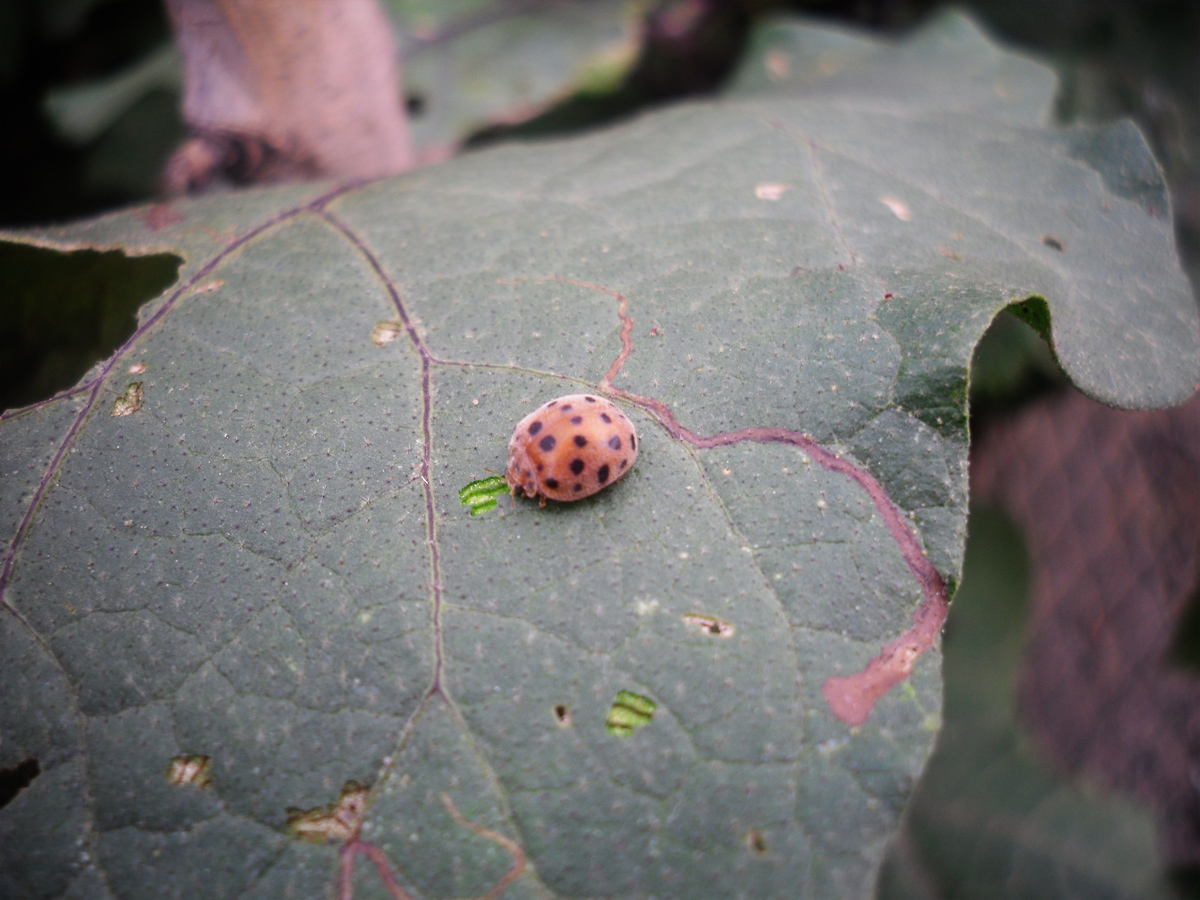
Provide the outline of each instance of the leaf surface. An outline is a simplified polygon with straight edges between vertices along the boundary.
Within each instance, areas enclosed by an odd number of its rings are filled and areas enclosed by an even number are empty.
[[[5,874],[15,895],[272,896],[346,889],[361,897],[389,896],[388,879],[419,896],[659,896],[865,896],[934,740],[942,695],[937,637],[961,565],[966,506],[966,379],[972,348],[996,313],[1011,302],[1044,297],[1059,358],[1083,389],[1114,404],[1166,405],[1190,393],[1200,366],[1195,307],[1177,262],[1153,162],[1135,132],[1044,129],[1053,84],[1045,69],[995,48],[955,16],[892,48],[858,49],[837,75],[795,92],[741,94],[667,110],[579,140],[495,149],[359,188],[298,187],[217,197],[11,238],[67,250],[98,246],[181,256],[180,282],[143,309],[135,337],[70,393],[3,418],[5,544],[3,652],[30,662],[3,670],[0,768],[37,757],[42,773],[0,811]],[[478,517],[458,502],[458,489],[503,467],[512,424],[545,399],[582,390],[622,402],[641,436],[636,467],[613,487],[576,504],[502,503]],[[356,839],[303,844],[288,830],[289,808],[335,829],[347,781],[371,787]],[[210,786],[169,783],[173,758],[208,758]],[[144,385],[136,412],[109,415],[134,380]]]

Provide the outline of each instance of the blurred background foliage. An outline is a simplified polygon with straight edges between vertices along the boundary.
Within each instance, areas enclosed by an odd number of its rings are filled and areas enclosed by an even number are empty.
[[[755,20],[794,11],[893,35],[907,29],[942,5],[938,0],[635,0],[383,0],[396,27],[406,72],[407,105],[418,143],[465,143],[468,148],[510,138],[552,135],[600,125],[670,99],[715,91],[734,69]],[[6,185],[0,200],[0,226],[11,227],[67,220],[155,197],[163,162],[185,134],[177,103],[181,83],[162,0],[5,0],[0,5],[0,101],[6,136],[1,143]],[[1149,136],[1171,183],[1182,248],[1194,270],[1200,251],[1200,5],[1190,0],[973,0],[955,4],[973,13],[996,38],[1038,55],[1057,68],[1063,81],[1058,113],[1063,120],[1133,117]]]
[[[604,125],[674,99],[717,92],[735,68],[757,20],[797,12],[894,36],[945,5],[937,0],[380,0],[395,25],[414,140],[427,161],[506,140],[550,137]],[[66,221],[158,197],[163,165],[187,133],[178,107],[182,78],[162,0],[0,0],[0,119],[4,190],[0,194],[0,227],[10,228]],[[1181,255],[1195,284],[1200,271],[1200,4],[1188,0],[971,0],[961,3],[998,39],[1037,55],[1059,71],[1062,87],[1057,110],[1062,122],[1132,117],[1148,135],[1171,185]],[[1025,325],[1005,314],[982,347],[972,377],[976,410],[1005,409],[1061,381],[1044,343]],[[64,369],[55,387],[66,386],[115,346],[106,340]]]

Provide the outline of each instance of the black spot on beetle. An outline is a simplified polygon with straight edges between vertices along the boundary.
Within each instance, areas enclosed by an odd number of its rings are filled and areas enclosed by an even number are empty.
[[[559,486],[559,483],[556,479],[550,478],[546,479],[544,483],[546,487],[552,490],[556,490]]]
[[[538,472],[542,472],[544,470],[544,466],[542,463],[538,463],[536,467],[536,468]]]
[[[600,416],[601,420],[608,424],[611,424],[612,420],[606,413],[601,413]]]
[[[586,402],[593,403],[597,402],[596,398],[595,398],[591,396],[585,396],[585,398],[584,398]]]
[[[587,445],[587,439],[582,435],[576,435],[573,440],[575,445],[578,447],[583,447]]]
[[[543,423],[540,421],[534,421],[530,426],[528,432],[530,436],[534,436],[538,434],[543,427]]]
[[[583,418],[582,416],[574,416],[570,419],[570,423],[574,425],[578,425],[582,424]]]
[[[636,451],[636,439],[634,434],[630,433],[629,437],[630,441],[630,446],[632,450]]]
[[[610,472],[609,467],[607,464],[600,467],[597,471],[597,480],[602,485],[607,482]]]
[[[540,450],[548,452],[553,449],[556,444],[556,440],[553,435],[544,436],[539,443]]]
[[[626,459],[622,459],[619,467],[622,471],[627,465],[628,460]]]
[[[610,449],[617,450],[621,450],[621,442],[619,436],[614,435],[608,439],[607,445]]]
[[[574,493],[580,493],[583,489],[583,485],[580,483],[576,483],[572,489]]]
[[[565,413],[571,411],[573,407],[568,404],[561,407],[561,411]]]
[[[584,468],[584,463],[582,459],[576,458],[570,463],[569,467],[572,473],[576,475],[581,474]]]

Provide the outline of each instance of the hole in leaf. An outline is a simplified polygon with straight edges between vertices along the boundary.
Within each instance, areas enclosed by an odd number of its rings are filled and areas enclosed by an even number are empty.
[[[698,614],[688,614],[683,616],[683,620],[686,624],[698,628],[705,634],[717,637],[726,638],[732,637],[735,632],[734,626],[717,618]]]
[[[1063,252],[1065,249],[1063,242],[1059,239],[1051,235],[1043,235],[1042,240],[1044,245],[1058,252]]]
[[[563,728],[567,727],[571,724],[571,720],[568,708],[562,704],[558,704],[554,706],[554,712],[558,725]]]
[[[136,310],[175,282],[182,259],[170,254],[130,257],[119,251],[102,252],[91,250],[64,252],[0,241],[0,399],[0,410],[28,405],[47,398],[77,383],[93,364],[108,357],[130,337],[136,329]]]
[[[37,758],[29,757],[17,764],[0,770],[0,810],[14,799],[20,791],[28,787],[41,771]]]
[[[753,828],[747,834],[745,839],[748,847],[751,851],[758,855],[762,855],[766,853],[768,849],[767,844],[761,830],[757,828]]]

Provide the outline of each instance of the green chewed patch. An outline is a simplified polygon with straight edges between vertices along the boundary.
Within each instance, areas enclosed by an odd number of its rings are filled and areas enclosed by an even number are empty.
[[[496,498],[509,491],[506,479],[500,476],[492,476],[487,478],[477,480],[472,482],[460,489],[459,494],[460,500],[463,505],[469,507],[471,515],[475,516],[492,509],[496,507],[497,503]]]
[[[630,737],[636,729],[650,722],[657,707],[656,703],[650,699],[622,689],[616,697],[606,719],[606,729],[609,734],[618,737]]]

